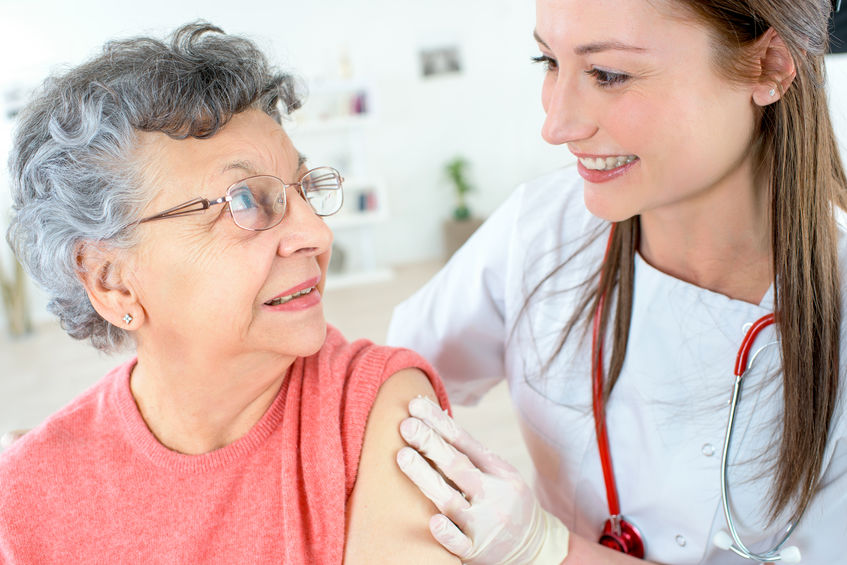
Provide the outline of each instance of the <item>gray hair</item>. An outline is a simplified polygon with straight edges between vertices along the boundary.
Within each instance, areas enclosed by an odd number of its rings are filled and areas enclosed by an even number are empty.
[[[133,160],[139,131],[164,133],[174,138],[206,138],[215,134],[235,113],[257,107],[281,123],[280,105],[286,114],[300,107],[299,84],[293,77],[270,67],[265,56],[251,40],[225,34],[221,29],[202,22],[186,25],[173,32],[169,43],[144,37],[106,43],[101,55],[63,74],[48,78],[20,114],[9,162],[13,201],[13,218],[6,237],[30,275],[49,295],[48,309],[59,317],[62,327],[75,339],[89,339],[96,348],[112,352],[128,342],[129,333],[107,322],[94,310],[79,279],[79,247],[89,242],[106,242],[115,248],[129,248],[136,243],[136,225],[148,196],[144,190],[139,167]]]

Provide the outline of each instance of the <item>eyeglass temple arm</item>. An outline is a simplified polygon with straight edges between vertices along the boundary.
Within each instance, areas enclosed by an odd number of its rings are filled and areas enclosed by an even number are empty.
[[[318,176],[313,179],[313,183],[319,183],[326,180],[333,179],[338,179],[337,183],[343,183],[345,179],[339,174],[331,172]],[[300,183],[296,183],[297,185],[302,184]]]
[[[139,223],[174,217],[184,216],[204,211],[212,206],[229,201],[229,196],[224,196],[212,201],[201,197],[196,198],[161,212],[155,215],[142,219]]]

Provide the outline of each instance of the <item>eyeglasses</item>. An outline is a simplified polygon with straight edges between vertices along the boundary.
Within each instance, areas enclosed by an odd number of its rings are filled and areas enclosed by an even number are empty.
[[[263,231],[273,228],[281,222],[286,212],[286,188],[297,186],[301,194],[318,216],[328,216],[338,212],[343,202],[342,178],[338,171],[331,167],[317,167],[305,172],[297,183],[287,184],[276,176],[264,175],[253,176],[240,180],[229,187],[225,195],[213,200],[199,197],[143,219],[138,223],[199,213],[219,204],[228,203],[231,216],[235,224],[242,229],[253,231]]]

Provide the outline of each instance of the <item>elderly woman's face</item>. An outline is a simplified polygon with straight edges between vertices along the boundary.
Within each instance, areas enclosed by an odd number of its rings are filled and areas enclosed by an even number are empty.
[[[235,226],[226,205],[216,206],[198,214],[141,224],[141,240],[133,255],[133,285],[146,318],[138,333],[139,349],[149,340],[185,354],[208,352],[225,357],[255,352],[276,354],[284,357],[310,355],[319,349],[326,337],[321,295],[333,234],[293,187],[287,189],[287,209],[282,223],[264,232],[247,231]],[[196,197],[219,198],[233,183],[253,175],[273,175],[288,183],[296,183],[305,169],[295,148],[279,124],[259,110],[249,110],[236,115],[220,132],[208,139],[174,140],[161,133],[142,133],[140,153],[144,177],[153,197],[141,215],[158,212]],[[314,290],[287,301],[273,300],[309,289]]]

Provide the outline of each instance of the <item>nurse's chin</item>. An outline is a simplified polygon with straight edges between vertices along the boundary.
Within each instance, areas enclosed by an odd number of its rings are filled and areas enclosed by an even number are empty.
[[[591,214],[600,219],[615,223],[630,219],[638,214],[638,212],[623,206],[616,194],[607,190],[602,186],[592,185],[587,182],[584,185],[584,203],[587,209]]]

